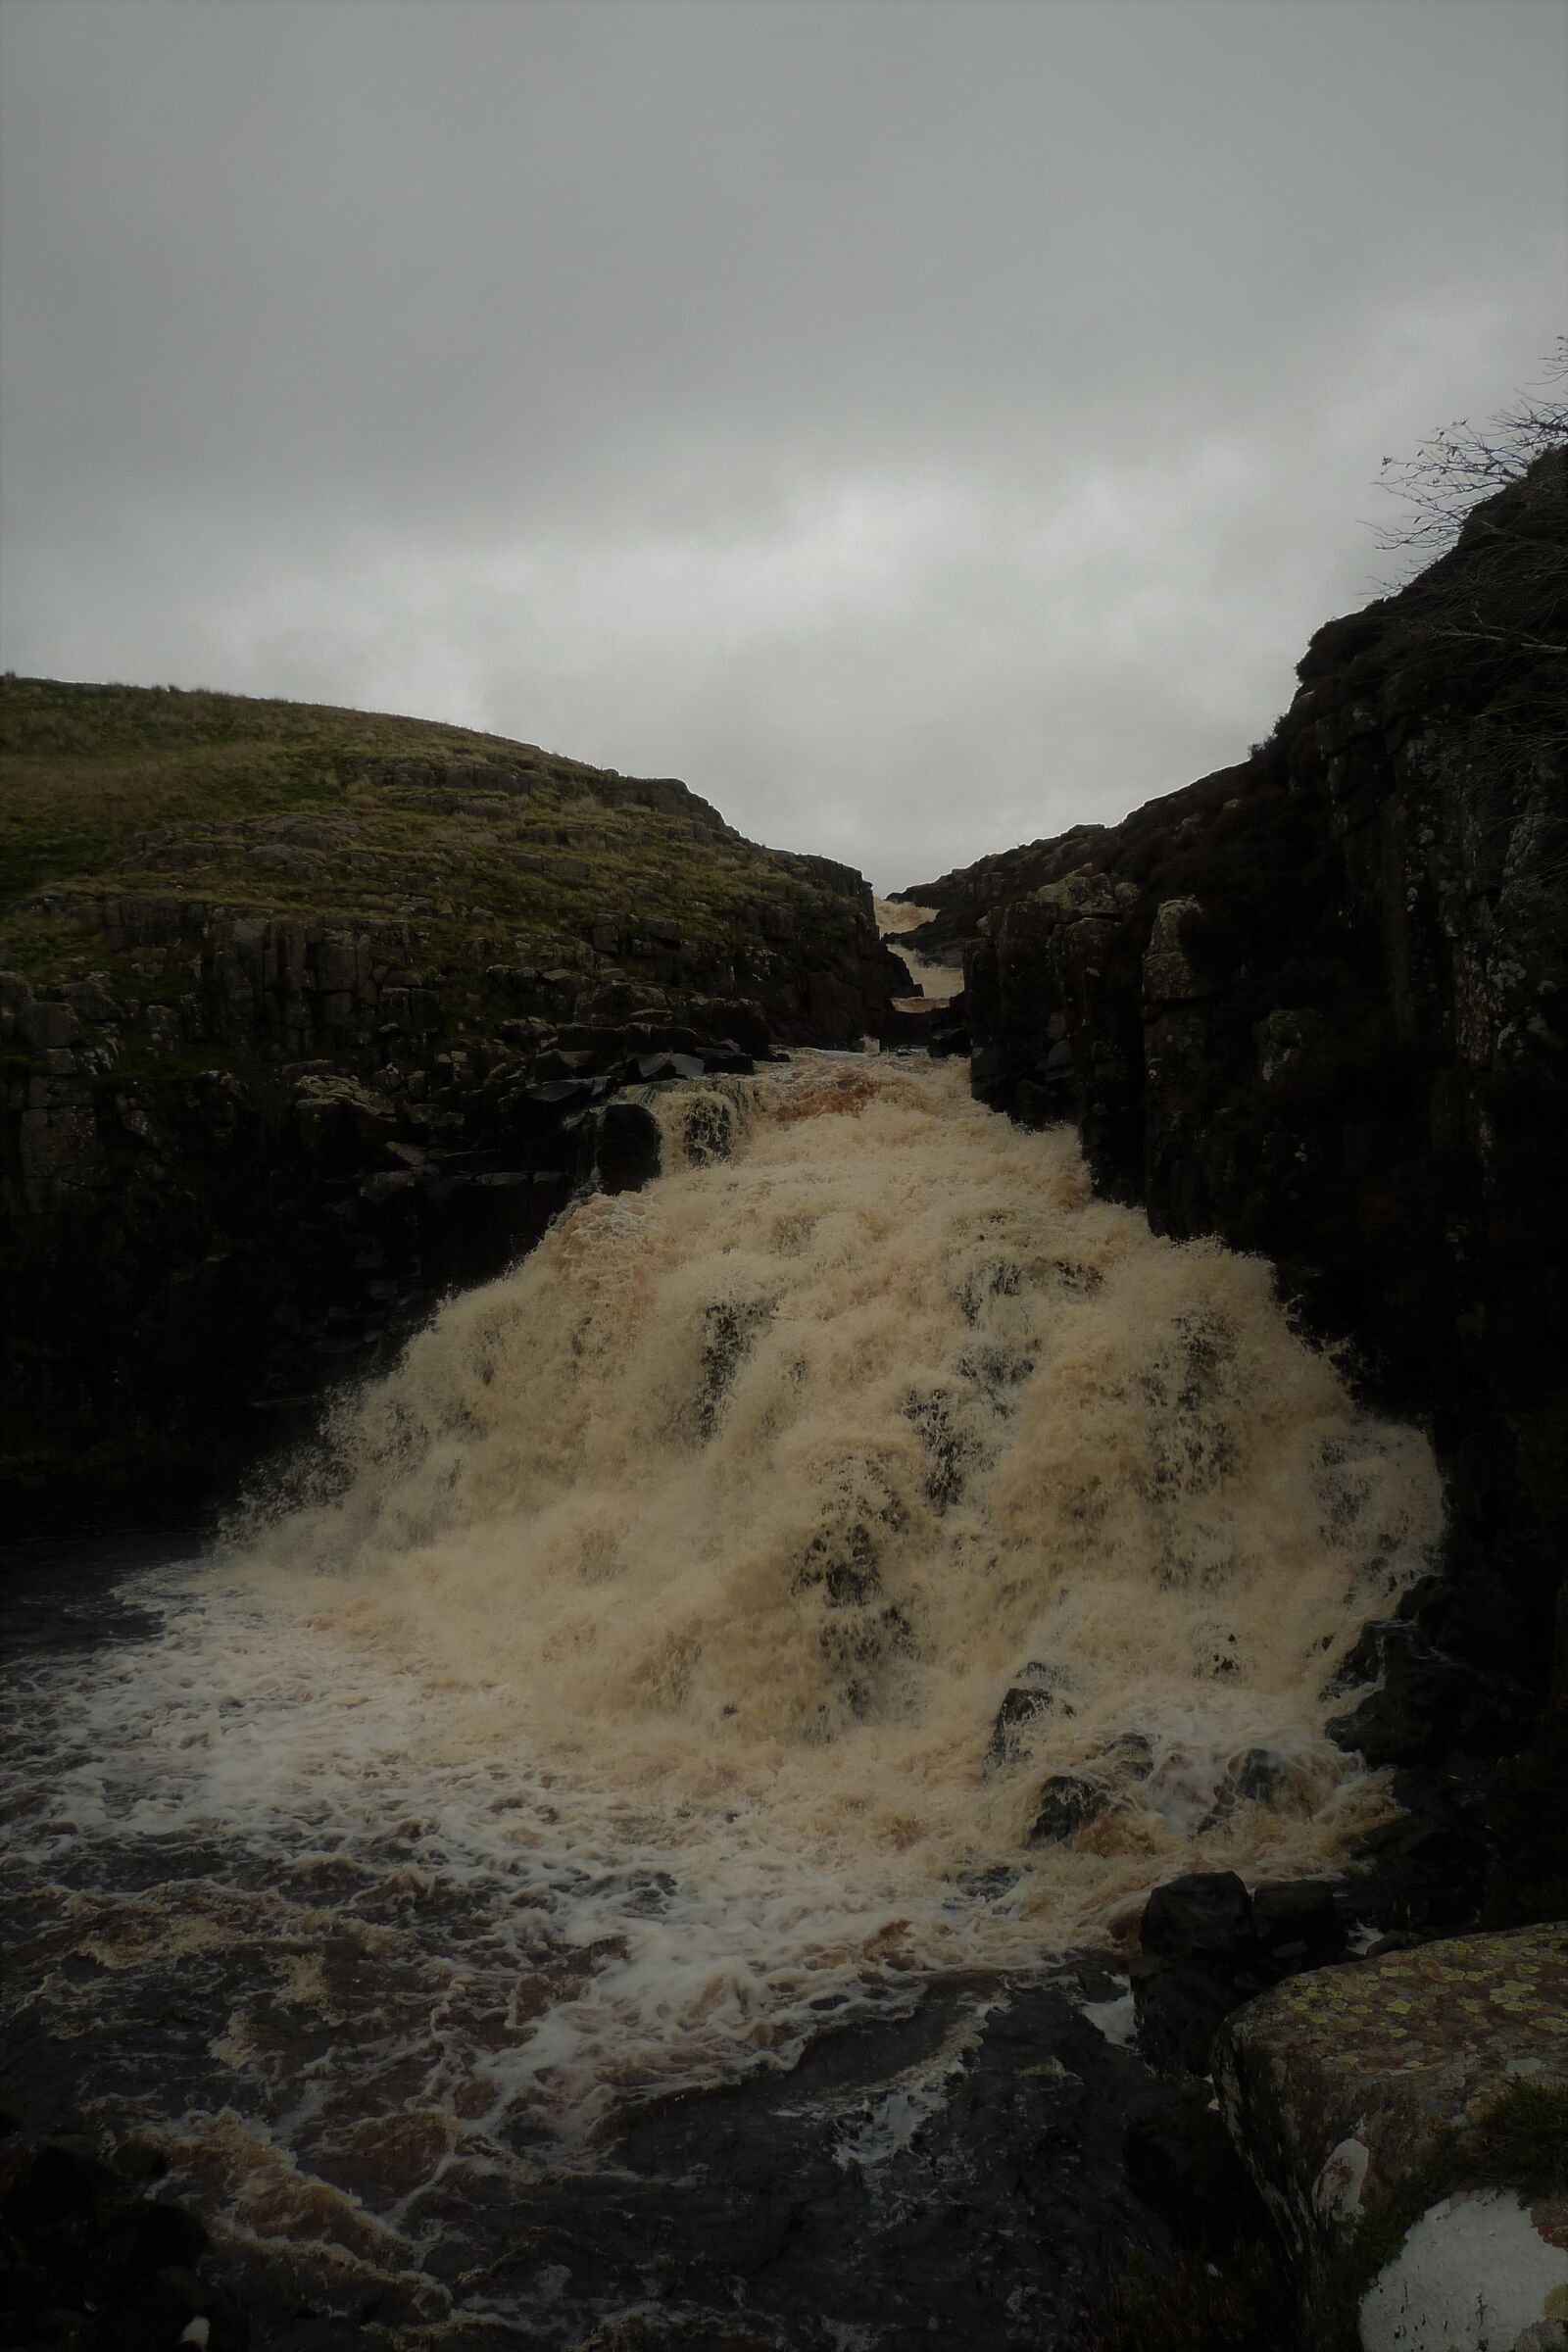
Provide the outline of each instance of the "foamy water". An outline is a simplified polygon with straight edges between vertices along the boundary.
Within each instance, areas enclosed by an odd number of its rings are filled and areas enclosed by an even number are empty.
[[[878,933],[906,965],[918,993],[893,1002],[904,1009],[917,1008],[929,1002],[947,1002],[961,990],[963,979],[961,968],[928,960],[901,943],[901,936],[923,925],[935,915],[938,909],[906,902],[892,902],[878,899],[873,902]]]
[[[1070,1949],[1124,1940],[1149,1886],[1181,1869],[1234,1866],[1250,1879],[1323,1869],[1387,1800],[1324,1737],[1324,1687],[1360,1626],[1423,1570],[1441,1524],[1439,1482],[1419,1437],[1355,1413],[1332,1365],[1292,1336],[1261,1263],[1152,1238],[1139,1215],[1092,1200],[1071,1134],[1024,1135],[968,1102],[961,1068],[807,1055],[777,1073],[663,1094],[667,1175],[642,1195],[580,1203],[514,1271],[447,1306],[389,1376],[338,1410],[331,1495],[251,1518],[224,1555],[146,1585],[155,1631],[82,1662],[46,1664],[19,1700],[27,1752],[6,1802],[59,2031],[69,2036],[177,1967],[203,2021],[187,2092],[142,2089],[181,2163],[222,2185],[236,2227],[415,2278],[441,2230],[436,2186],[588,2146],[625,2094],[787,2064],[825,2022],[906,2006],[936,1972],[1038,1970]],[[1063,1843],[1029,1845],[1043,1783],[1057,1774],[1090,1784],[1100,1811]],[[846,2163],[905,2128],[896,2106],[845,2119]],[[1271,1758],[1268,1803],[1237,1794],[1237,1768],[1257,1749]],[[105,2111],[133,2113],[135,2088],[108,2067]]]

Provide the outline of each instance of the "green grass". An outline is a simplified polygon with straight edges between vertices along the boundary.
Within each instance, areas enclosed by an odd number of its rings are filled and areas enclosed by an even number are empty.
[[[422,962],[451,974],[496,962],[539,968],[581,958],[596,922],[710,947],[755,927],[760,908],[808,920],[825,896],[803,859],[745,842],[696,798],[667,785],[648,788],[528,745],[434,722],[219,694],[8,678],[0,689],[0,957],[46,985],[104,964],[102,903],[141,895],[371,929],[407,919],[418,928]],[[318,829],[290,840],[289,821]]]
[[[0,683],[0,904],[26,896],[44,884],[103,872],[143,831],[335,805],[341,795],[339,767],[367,759],[512,757],[564,773],[593,774],[581,764],[456,726],[317,706],[220,694],[9,678]]]

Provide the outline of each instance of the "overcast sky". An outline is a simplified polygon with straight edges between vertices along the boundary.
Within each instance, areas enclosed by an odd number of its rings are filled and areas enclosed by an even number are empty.
[[[1140,802],[1244,753],[1290,698],[1294,661],[1320,620],[1364,601],[1386,569],[1367,527],[1379,459],[1534,380],[1568,309],[1568,11],[1556,0],[0,0],[0,630],[6,666],[55,676],[222,687],[457,719],[633,772],[680,774],[756,839],[846,857],[885,888]]]

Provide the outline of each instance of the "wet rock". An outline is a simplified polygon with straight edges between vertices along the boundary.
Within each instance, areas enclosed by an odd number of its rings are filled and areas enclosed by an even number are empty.
[[[1131,1732],[1117,1735],[1101,1753],[1097,1761],[1102,1770],[1121,1779],[1139,1782],[1149,1779],[1153,1763],[1153,1746],[1150,1739],[1143,1734]]]
[[[171,2266],[155,2272],[97,2314],[87,2332],[79,2339],[83,2352],[246,2352],[252,2336],[246,2314],[188,2270]]]
[[[942,1058],[969,1054],[972,1043],[966,1001],[961,992],[949,1002],[947,1008],[932,1013],[925,1031],[926,1048],[933,1057]]]
[[[182,2342],[209,2345],[212,2352],[242,2352],[250,2337],[243,2313],[194,2273],[208,2242],[202,2222],[179,2206],[142,2194],[136,2180],[82,2139],[13,2136],[0,2158],[0,2342],[65,2341],[90,2352],[164,2352]],[[20,2337],[4,2316],[10,2312],[24,2325]],[[205,2319],[207,2327],[198,2334],[186,2333],[194,2321]]]
[[[1257,1940],[1271,1967],[1281,1973],[1328,1964],[1342,1957],[1347,1947],[1347,1927],[1334,1883],[1327,1880],[1298,1880],[1262,1884],[1254,1887],[1251,1898],[1251,1925]]]
[[[1195,2243],[1209,2255],[1221,2255],[1241,2237],[1262,2235],[1267,2220],[1256,2192],[1204,2084],[1169,2084],[1129,2126],[1124,2143],[1130,2182],[1139,2196],[1188,2243]]]
[[[1271,1749],[1255,1747],[1247,1751],[1228,1778],[1238,1799],[1277,1809],[1297,1801],[1298,1791],[1287,1760]]]
[[[1272,1749],[1254,1747],[1247,1751],[1230,1766],[1216,1795],[1216,1800],[1203,1826],[1206,1831],[1220,1824],[1242,1803],[1256,1804],[1276,1813],[1302,1814],[1312,1811],[1312,1795],[1300,1786],[1287,1758]]]
[[[1526,1694],[1503,1678],[1457,1658],[1440,1655],[1411,1626],[1380,1625],[1363,1638],[1364,1647],[1381,1663],[1382,1685],[1325,1725],[1327,1736],[1343,1748],[1359,1753],[1371,1768],[1430,1766],[1454,1753],[1494,1757],[1519,1745],[1532,1721]]]
[[[1014,1056],[1006,1048],[998,1045],[975,1048],[970,1060],[971,1092],[975,1099],[996,1109],[1005,1109],[1011,1101],[1019,1078]]]
[[[661,1139],[657,1121],[645,1105],[612,1101],[600,1111],[596,1157],[600,1181],[606,1193],[616,1194],[640,1189],[659,1175],[661,1163]]]
[[[1040,1788],[1035,1819],[1026,1842],[1032,1848],[1064,1842],[1110,1808],[1110,1792],[1102,1784],[1076,1775],[1058,1774],[1048,1777]]]
[[[1357,1870],[1365,1888],[1364,1905],[1379,1922],[1396,1928],[1434,1932],[1468,1924],[1476,1916],[1489,1864],[1484,1828],[1458,1790],[1417,1782],[1409,1786],[1402,1775],[1394,1788],[1406,1806],[1398,1817],[1364,1836],[1356,1849]]]
[[[108,2222],[96,2239],[82,2270],[82,2288],[92,2302],[109,2302],[154,2271],[196,2263],[207,2246],[208,2232],[197,2217],[174,2205],[154,2200],[118,2210],[118,2217]]]
[[[1119,2265],[1133,2248],[1156,2271],[1168,2255],[1170,2230],[1129,2184],[1124,2147],[1128,2122],[1151,2098],[1147,2071],[1086,2024],[1062,1989],[1021,1984],[993,2006],[945,2075],[943,2091],[916,2130],[873,2155],[891,2087],[941,2052],[973,1990],[936,1983],[906,2020],[821,2035],[790,2073],[659,2101],[627,2119],[614,2179],[584,2183],[595,2227],[556,2228],[534,2257],[604,2265],[634,2260],[648,2306],[674,2319],[669,2346],[724,2345],[743,2293],[745,2321],[766,2344],[801,2348],[859,2340],[903,2352],[929,2344],[997,2352],[1072,2352],[1088,2340],[1087,2310],[1102,2282],[1109,2248]]]
[[[1047,1688],[1021,1685],[1007,1689],[999,1706],[985,1759],[985,1770],[994,1771],[1018,1760],[1028,1752],[1027,1729],[1038,1717],[1051,1711],[1055,1703],[1055,1694]]]
[[[1226,2015],[1271,1981],[1268,1963],[1254,1927],[1250,1898],[1243,1882],[1233,1873],[1198,1873],[1169,1882],[1151,1894],[1140,1926],[1140,1951],[1129,1967],[1141,2048],[1152,2064],[1165,2071],[1207,2074],[1214,2037]]]
[[[1243,1881],[1234,1873],[1191,1873],[1156,1887],[1150,1897],[1141,1922],[1140,1940],[1144,1952],[1174,1960],[1216,1959],[1231,1965],[1247,1965],[1255,1955],[1256,1942],[1250,1898]]]

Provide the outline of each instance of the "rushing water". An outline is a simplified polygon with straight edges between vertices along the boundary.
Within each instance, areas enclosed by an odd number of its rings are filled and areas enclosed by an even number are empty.
[[[877,899],[874,904],[878,933],[908,969],[914,993],[893,1001],[900,1009],[917,1009],[931,1002],[948,1002],[961,990],[963,977],[960,967],[933,962],[900,944],[902,935],[919,927],[936,914],[935,908],[906,902],[893,902]]]
[[[666,1175],[641,1196],[584,1200],[512,1273],[447,1305],[388,1377],[339,1405],[322,1468],[244,1518],[219,1555],[141,1572],[89,1644],[32,1643],[6,1681],[6,1905],[14,2072],[63,2081],[95,2125],[152,2135],[253,2278],[407,2343],[734,2340],[613,2332],[648,2300],[647,2240],[668,2241],[671,2207],[626,2224],[636,2132],[727,2083],[763,2099],[769,2132],[813,2100],[814,2163],[868,2197],[928,2147],[930,2119],[997,2059],[1036,1991],[1085,1949],[1115,1956],[1153,1882],[1192,1866],[1276,1876],[1323,1869],[1386,1800],[1323,1736],[1324,1687],[1360,1625],[1420,1572],[1440,1527],[1437,1475],[1419,1438],[1352,1411],[1334,1366],[1291,1334],[1261,1263],[1152,1238],[1140,1216],[1092,1199],[1071,1134],[1023,1135],[972,1103],[953,1067],[809,1055],[770,1075],[663,1092]],[[1050,1776],[1089,1784],[1099,1810],[1062,1842],[1028,1842]],[[889,2290],[868,2279],[861,2307],[787,2340],[875,2346]],[[688,2203],[719,2161],[679,2127],[657,2156]],[[822,2058],[885,2035],[884,2062]]]

